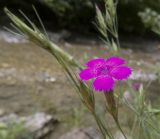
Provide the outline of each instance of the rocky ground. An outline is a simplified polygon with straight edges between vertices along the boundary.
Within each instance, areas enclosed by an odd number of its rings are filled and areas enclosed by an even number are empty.
[[[0,110],[7,115],[14,113],[20,116],[28,116],[38,112],[44,112],[54,117],[60,123],[55,125],[56,127],[51,136],[50,139],[58,139],[56,138],[64,139],[65,135],[70,139],[73,139],[68,133],[61,137],[61,134],[69,131],[74,128],[76,128],[71,132],[74,136],[79,134],[85,139],[92,139],[91,135],[91,131],[87,128],[87,133],[83,127],[91,127],[95,126],[94,121],[86,110],[81,104],[76,93],[76,92],[63,72],[62,68],[50,54],[44,50],[22,38],[16,37],[6,32],[1,31],[0,34]],[[122,42],[122,45],[128,48],[120,50],[133,68],[135,72],[131,79],[148,82],[152,84],[149,89],[151,91],[149,96],[155,103],[160,89],[158,83],[158,77],[157,73],[160,68],[159,64],[160,60],[159,51],[160,53],[160,42],[156,41],[151,41],[146,43],[142,42],[138,43]],[[71,41],[66,41],[66,38],[70,37],[70,33],[66,31],[61,31],[63,32],[55,34],[51,33],[50,35],[52,39],[59,44],[59,46],[75,56],[80,62],[84,63],[85,60],[95,56],[102,57],[107,57],[108,55],[103,43],[94,39],[90,39],[88,40],[82,37],[74,37],[74,39],[68,39]],[[103,99],[101,94],[96,94],[98,103]],[[121,123],[125,126],[126,120],[124,116]],[[132,48],[140,46],[144,49],[130,49]],[[99,139],[98,135],[97,137],[93,139]]]

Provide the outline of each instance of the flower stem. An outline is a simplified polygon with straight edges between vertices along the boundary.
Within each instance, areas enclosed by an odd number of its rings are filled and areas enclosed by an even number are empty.
[[[127,139],[127,137],[121,127],[118,120],[114,118],[115,122],[116,122],[117,126],[123,135],[125,139]]]
[[[110,132],[109,134],[109,132],[103,124],[102,122],[96,114],[97,113],[92,113],[95,119],[101,133],[102,133],[103,139],[107,139],[108,136],[110,139],[114,139],[114,138]]]

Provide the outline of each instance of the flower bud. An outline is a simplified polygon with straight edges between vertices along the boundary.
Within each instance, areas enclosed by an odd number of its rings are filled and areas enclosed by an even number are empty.
[[[108,93],[108,91],[104,93],[105,95],[105,96],[107,103],[107,108],[109,112],[113,117],[115,120],[118,120],[118,111],[117,104],[116,104],[114,96],[113,91],[109,91]]]

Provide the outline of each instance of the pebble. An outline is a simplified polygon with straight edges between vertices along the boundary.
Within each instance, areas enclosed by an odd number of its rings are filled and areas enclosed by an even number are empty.
[[[101,139],[99,133],[98,135],[98,131],[95,129],[91,127],[90,128],[82,129],[74,129],[71,131],[61,136],[59,139]]]

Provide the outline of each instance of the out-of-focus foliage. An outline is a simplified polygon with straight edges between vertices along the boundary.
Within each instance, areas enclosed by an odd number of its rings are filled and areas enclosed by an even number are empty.
[[[155,11],[160,12],[160,0],[119,0],[118,12],[119,22],[120,29],[121,29],[128,32],[137,32],[139,33],[144,30],[143,23],[141,21],[140,17],[138,16],[139,12],[143,11],[148,7],[155,10]]]
[[[81,27],[81,28],[85,26],[88,27],[88,23],[90,22],[91,23],[94,18],[94,10],[92,0],[44,0],[44,1],[54,12],[57,16],[58,18],[58,22],[59,22],[61,26],[68,26],[72,28],[76,27],[77,28]]]
[[[159,14],[153,10],[149,9],[151,8],[146,8],[144,11],[139,13],[140,18],[141,16],[142,21],[147,28],[150,28],[155,32],[160,34],[160,14]]]
[[[25,13],[29,13],[32,18],[33,14],[32,12],[31,14],[32,6],[30,5],[34,4],[42,18],[45,23],[45,20],[52,23],[52,26],[56,28],[57,26],[63,28],[75,29],[77,32],[77,29],[84,32],[94,28],[92,23],[95,21],[95,4],[97,4],[102,13],[105,8],[103,0],[11,0],[1,0],[0,3],[0,7],[2,7],[6,6],[13,9],[22,9]],[[120,31],[142,33],[145,29],[140,17],[138,16],[139,12],[143,11],[147,8],[151,8],[152,9],[158,13],[160,13],[160,0],[116,0],[114,1],[118,1],[118,9],[117,7],[118,12],[119,26]]]
[[[44,0],[44,2],[52,8],[54,12],[58,15],[60,20],[62,21],[61,24],[70,25],[81,23],[79,24],[84,26],[90,24],[94,19],[94,4],[92,3],[96,3],[101,6],[102,10],[104,8],[102,0]],[[160,12],[160,0],[119,0],[118,9],[119,26],[122,31],[133,32],[138,32],[143,30],[144,28],[140,18],[138,15],[139,12],[142,11],[148,7],[152,8],[153,9],[158,12]]]
[[[63,15],[67,14],[67,12],[74,12],[72,14],[77,14],[73,11],[77,10],[76,11],[81,9],[84,8],[91,8],[92,6],[92,5],[91,1],[83,0],[75,0],[77,1],[73,0],[44,0],[45,3],[49,5],[49,6],[53,8],[53,11],[55,11],[57,15],[61,16],[65,16]]]
[[[24,128],[22,123],[12,123],[8,124],[0,123],[0,139],[26,139],[27,136],[25,128]]]

